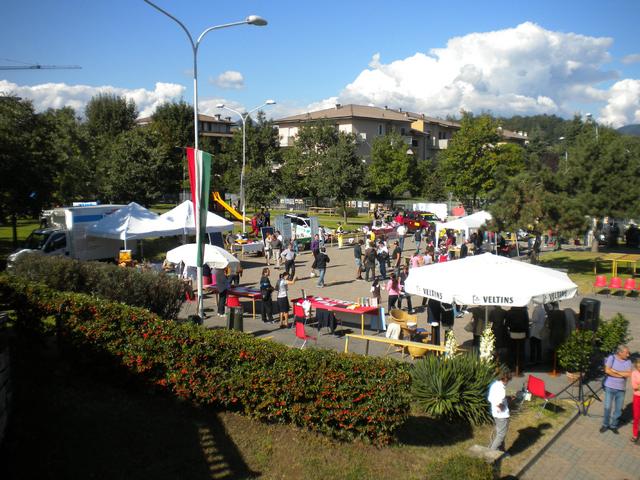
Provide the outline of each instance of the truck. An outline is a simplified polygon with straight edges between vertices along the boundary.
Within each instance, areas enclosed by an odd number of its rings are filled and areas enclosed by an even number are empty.
[[[29,253],[38,253],[46,255],[61,255],[80,260],[115,260],[122,244],[121,240],[110,239],[90,236],[86,236],[86,229],[106,216],[126,206],[124,205],[92,205],[88,205],[56,208],[45,212],[41,219],[41,228],[36,229],[27,237],[24,247],[11,254],[8,258],[9,265],[20,256]]]

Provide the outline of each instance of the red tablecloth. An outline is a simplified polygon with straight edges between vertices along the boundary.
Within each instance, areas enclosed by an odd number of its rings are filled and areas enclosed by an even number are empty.
[[[347,308],[350,306],[355,304],[355,302],[349,302],[325,297],[311,296],[307,296],[306,298],[316,310],[326,310],[334,312],[339,312],[355,314],[361,316],[361,331],[364,335],[364,315],[370,314],[375,315],[379,315],[379,307],[368,306],[360,306],[353,308]],[[302,298],[298,298],[293,300],[294,305],[302,302]]]

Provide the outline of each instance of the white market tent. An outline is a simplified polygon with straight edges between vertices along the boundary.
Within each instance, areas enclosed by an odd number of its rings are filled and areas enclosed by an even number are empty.
[[[179,229],[162,219],[155,213],[132,201],[130,204],[105,217],[96,223],[87,228],[86,234],[90,236],[122,240],[126,249],[128,240],[134,240],[148,238],[177,235],[183,232]]]
[[[549,268],[533,265],[488,253],[457,260],[411,269],[405,284],[406,292],[446,303],[455,303],[459,305],[498,306],[514,307],[527,305],[531,302],[546,303],[573,298],[577,291],[577,285],[570,280],[567,274]]]
[[[480,228],[488,221],[492,219],[491,213],[484,211],[480,211],[470,215],[458,218],[452,221],[438,224],[436,224],[436,247],[439,244],[440,232],[448,229],[465,231],[465,239],[468,239],[470,235],[470,230],[476,230]]]
[[[195,223],[193,211],[194,211],[191,199],[186,201],[160,216],[160,219],[169,223],[175,227],[178,231],[176,235],[180,234],[191,235],[195,234]],[[233,229],[233,223],[211,212],[207,212],[206,232],[211,233],[228,231]]]
[[[222,248],[209,244],[204,244],[204,252],[203,263],[209,265],[213,268],[222,269],[230,266],[232,270],[237,270],[240,262],[237,258]],[[168,261],[177,264],[183,262],[187,266],[197,266],[197,244],[194,243],[182,245],[167,252],[166,257]]]

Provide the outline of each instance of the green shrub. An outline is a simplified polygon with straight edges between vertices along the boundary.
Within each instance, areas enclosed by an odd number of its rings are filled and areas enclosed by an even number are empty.
[[[598,340],[599,348],[600,352],[606,355],[614,352],[619,345],[625,344],[631,339],[629,335],[629,321],[622,315],[618,313],[614,317],[607,321],[601,322],[596,333]]]
[[[470,457],[463,454],[456,454],[444,460],[436,461],[431,464],[427,476],[428,480],[493,480],[494,476],[492,467],[482,459]]]
[[[262,421],[292,424],[344,440],[359,438],[381,445],[391,442],[395,430],[407,419],[409,408],[409,374],[407,365],[388,359],[341,354],[333,351],[291,349],[284,345],[259,339],[241,332],[226,330],[205,330],[192,325],[163,320],[146,310],[81,294],[56,292],[43,285],[36,285],[14,277],[0,277],[0,299],[16,310],[18,324],[57,315],[61,344],[77,355],[110,365],[114,363],[150,383],[197,404],[218,406],[239,411]]]
[[[557,349],[557,357],[559,365],[567,371],[577,373],[587,371],[590,365],[592,357],[595,351],[596,334],[590,330],[574,330],[564,343]]]
[[[487,398],[488,389],[495,376],[495,364],[481,361],[472,352],[448,358],[441,356],[428,356],[416,363],[415,367],[412,372],[412,393],[418,403],[424,410],[428,414],[435,418],[453,421],[462,420],[477,425],[491,420],[489,405]]]
[[[31,281],[43,283],[56,290],[91,294],[134,306],[143,307],[167,319],[176,319],[184,299],[184,286],[180,279],[162,273],[148,272],[141,272],[131,268],[122,268],[115,265],[98,262],[84,262],[63,257],[38,255],[23,255],[17,259],[11,272],[17,276]]]

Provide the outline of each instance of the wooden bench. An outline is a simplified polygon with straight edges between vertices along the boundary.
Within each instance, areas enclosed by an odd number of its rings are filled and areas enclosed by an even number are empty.
[[[405,351],[404,347],[413,347],[442,354],[446,351],[444,346],[429,344],[406,340],[398,340],[369,335],[357,334],[346,334],[345,347],[345,353],[348,353],[349,340],[350,338],[362,340],[366,340],[365,352],[365,356],[368,356],[370,342],[375,342],[402,347],[403,347],[402,358],[405,356]]]
[[[330,215],[335,215],[335,208],[323,207],[309,207],[308,210],[309,213],[325,214]]]

